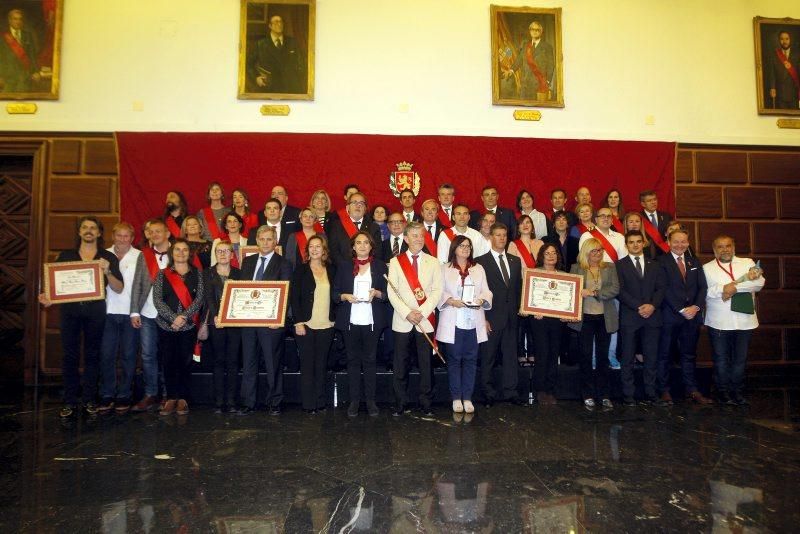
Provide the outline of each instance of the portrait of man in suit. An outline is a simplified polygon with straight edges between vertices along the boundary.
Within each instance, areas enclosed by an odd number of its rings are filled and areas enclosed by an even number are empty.
[[[758,93],[758,110],[760,114],[800,115],[800,45],[800,20],[790,19],[764,19],[756,16],[754,20],[755,28],[756,68]]]
[[[313,100],[313,53],[315,0],[299,0],[295,3],[271,3],[258,0],[245,0],[242,9],[242,23],[241,48],[244,52],[240,60],[239,98],[250,99],[272,98],[277,94],[280,98]]]
[[[56,55],[55,28],[60,22],[61,2],[25,2],[26,10],[20,9],[17,4],[11,4],[11,9],[3,9],[2,14],[3,19],[0,23],[0,99],[17,98],[33,98],[54,99],[58,97],[57,85],[54,81],[54,62]],[[33,9],[26,8],[37,3],[42,4]]]

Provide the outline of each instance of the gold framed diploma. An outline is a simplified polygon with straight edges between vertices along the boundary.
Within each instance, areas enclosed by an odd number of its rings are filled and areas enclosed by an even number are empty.
[[[99,300],[103,300],[105,296],[105,283],[103,273],[99,261],[77,261],[73,262],[44,263],[44,294],[54,304]]]
[[[583,288],[583,276],[561,272],[550,272],[538,269],[524,269],[520,314],[529,315],[535,314],[562,319],[580,320],[582,316],[582,301],[581,292]]]
[[[284,327],[288,304],[289,281],[253,281],[227,280],[224,286],[220,306],[219,324],[225,327]]]

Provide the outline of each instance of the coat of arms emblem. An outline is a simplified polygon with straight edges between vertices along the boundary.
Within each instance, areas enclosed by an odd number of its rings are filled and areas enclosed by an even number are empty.
[[[389,187],[393,195],[398,198],[403,190],[411,190],[417,197],[420,189],[420,178],[418,174],[412,170],[414,164],[404,161],[396,164],[397,170],[390,174]]]

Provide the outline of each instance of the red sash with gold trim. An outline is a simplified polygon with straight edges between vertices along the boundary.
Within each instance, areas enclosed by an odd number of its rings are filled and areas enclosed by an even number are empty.
[[[623,223],[622,222],[617,216],[612,216],[612,225],[613,229],[620,233],[624,235],[625,232]]]
[[[308,238],[302,230],[301,230],[295,233],[298,249],[301,259],[304,263],[306,260],[306,247],[308,242]]]
[[[425,247],[427,248],[427,252],[432,256],[436,258],[438,257],[438,248],[436,243],[433,238],[433,237],[429,231],[425,230],[424,232],[425,236]]]
[[[6,43],[9,47],[13,53],[26,69],[31,69],[31,63],[24,49],[20,43],[16,40],[10,32],[6,32],[3,36]]]
[[[579,235],[581,235],[586,232],[590,230],[587,226],[580,222],[578,222],[575,226],[578,230],[579,231]]]
[[[227,233],[220,228],[212,209],[210,207],[206,207],[202,210],[212,239],[226,238]]]
[[[154,281],[160,269],[160,268],[153,249],[148,247],[143,249],[142,252],[149,275],[152,283]]]
[[[653,226],[652,222],[649,219],[646,214],[642,214],[641,220],[643,227],[648,235],[655,244],[665,253],[669,251],[669,245],[664,241],[659,232],[657,228]]]
[[[776,52],[778,58],[784,66],[788,72],[794,83],[795,88],[798,92],[798,96],[800,96],[800,78],[796,70],[786,57],[782,50],[777,47]]]
[[[443,227],[449,227],[453,225],[452,221],[445,211],[441,205],[437,215],[438,220]],[[453,209],[451,206],[451,210]]]
[[[589,231],[591,235],[599,241],[613,262],[616,262],[620,259],[616,250],[610,242],[602,232],[595,228],[595,229]]]
[[[527,63],[531,71],[536,78],[538,83],[538,93],[546,93],[549,89],[545,76],[539,68],[534,59],[534,48],[532,43],[528,42],[526,46],[525,57]]]
[[[343,227],[348,235],[351,239],[358,231],[358,230],[354,223],[345,209],[344,208],[337,211],[340,220]]]
[[[175,217],[171,215],[165,218],[165,223],[172,237],[176,238],[180,237],[181,231],[180,227],[177,223]]]
[[[420,306],[427,300],[427,296],[421,286],[417,273],[415,272],[412,264],[408,257],[408,253],[404,253],[397,256],[397,259],[402,271],[418,305]],[[431,313],[428,318],[435,331],[436,327],[435,317],[433,313]]]
[[[513,241],[515,244],[522,260],[527,268],[536,268],[536,261],[528,248],[525,244],[521,239],[517,239]]]

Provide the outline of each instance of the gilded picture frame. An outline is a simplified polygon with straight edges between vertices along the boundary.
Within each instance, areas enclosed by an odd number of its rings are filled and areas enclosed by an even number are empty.
[[[783,19],[758,17],[753,18],[754,28],[754,35],[758,115],[800,115],[800,19],[784,18]],[[789,52],[788,57],[784,53],[784,47],[787,43]]]
[[[225,282],[219,308],[219,319],[218,324],[225,327],[284,327],[288,308],[289,281],[268,281],[230,280]],[[269,316],[268,310],[274,311],[274,316]]]
[[[105,279],[98,260],[88,261],[56,262],[44,264],[44,293],[47,299],[53,304],[58,304],[99,300],[105,299]]]
[[[492,83],[492,104],[500,105],[564,108],[563,58],[561,8],[509,7],[490,5]]]
[[[245,100],[314,100],[315,16],[316,0],[241,0],[239,59],[238,86],[238,98]]]
[[[0,72],[0,100],[57,100],[59,96],[60,64],[63,4],[63,0],[0,0]]]
[[[523,272],[523,281],[519,313],[524,316],[533,315],[539,315],[568,320],[580,320],[582,316],[582,306],[583,300],[581,293],[583,286],[583,276],[562,272],[549,272],[542,269],[526,268]]]

